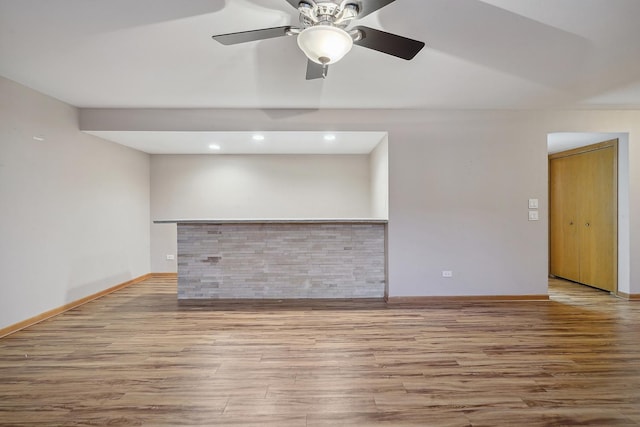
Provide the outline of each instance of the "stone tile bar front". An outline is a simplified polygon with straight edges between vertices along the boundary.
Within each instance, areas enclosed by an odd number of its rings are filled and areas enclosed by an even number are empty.
[[[179,220],[155,222],[176,222],[178,241],[178,299],[237,299],[384,298],[386,277],[385,266],[385,235],[386,221],[374,220],[307,220],[303,221],[281,220]]]

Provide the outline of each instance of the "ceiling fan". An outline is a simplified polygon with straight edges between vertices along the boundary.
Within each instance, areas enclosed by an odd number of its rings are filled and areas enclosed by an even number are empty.
[[[300,12],[300,27],[286,26],[268,28],[211,36],[223,45],[230,45],[284,36],[297,36],[297,43],[308,59],[306,77],[309,80],[326,77],[329,65],[338,61],[349,52],[354,44],[407,60],[411,59],[424,47],[425,43],[364,26],[357,26],[347,29],[352,20],[363,17],[393,2],[393,0],[285,0]]]

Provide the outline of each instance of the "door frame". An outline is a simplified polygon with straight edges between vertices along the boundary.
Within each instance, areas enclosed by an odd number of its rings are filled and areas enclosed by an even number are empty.
[[[548,155],[548,195],[549,199],[548,238],[548,273],[551,278],[551,208],[550,204],[551,198],[551,161],[555,159],[591,152],[606,148],[613,147],[614,152],[613,157],[613,181],[612,185],[613,197],[613,211],[612,215],[613,227],[613,237],[614,241],[613,250],[613,291],[610,293],[620,297],[618,282],[618,270],[619,266],[618,255],[618,247],[619,243],[618,234],[619,203],[618,198],[618,188],[619,172],[618,168],[619,154],[619,138],[615,138],[596,143],[579,147]]]

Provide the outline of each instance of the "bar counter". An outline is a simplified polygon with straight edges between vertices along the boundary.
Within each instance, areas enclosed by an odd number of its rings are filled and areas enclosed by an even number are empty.
[[[178,300],[206,299],[236,299],[383,298],[385,293],[386,275],[385,233],[387,221],[380,219],[190,219],[158,220],[153,223],[176,223],[178,240]]]

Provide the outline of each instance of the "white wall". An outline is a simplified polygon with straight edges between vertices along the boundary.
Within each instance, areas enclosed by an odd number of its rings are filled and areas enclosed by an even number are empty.
[[[77,109],[0,77],[0,328],[5,327],[149,272],[149,156],[82,133],[78,130]],[[43,136],[45,141],[35,141],[32,136]]]
[[[640,111],[456,111],[400,110],[302,110],[285,112],[257,110],[88,110],[81,111],[81,128],[90,130],[190,130],[233,131],[260,129],[264,131],[279,130],[387,131],[389,136],[389,296],[447,295],[542,294],[547,293],[548,257],[548,201],[547,134],[555,132],[628,132],[629,184],[629,292],[640,293]],[[527,198],[540,198],[540,222],[527,221]],[[454,270],[451,279],[441,278],[443,269]]]
[[[203,218],[370,218],[370,176],[368,155],[152,155],[151,160],[151,215],[153,220]],[[176,271],[175,261],[166,261],[166,254],[176,254],[176,224],[153,224],[151,235],[151,267],[154,272]]]
[[[388,183],[389,176],[388,169],[388,138],[386,135],[383,139],[372,151],[369,156],[371,181],[371,215],[373,218],[388,219],[388,202],[389,198]]]
[[[617,226],[618,230],[618,290],[627,294],[634,293],[640,293],[640,283],[636,288],[632,293],[631,285],[630,274],[631,269],[630,262],[630,216],[629,218],[630,207],[629,203],[630,193],[629,156],[629,134],[617,134],[619,142],[618,147],[618,222]]]
[[[390,296],[438,295],[488,295],[547,294],[547,273],[546,134],[537,142],[533,135],[524,135],[519,124],[525,118],[518,113],[500,112],[450,112],[440,114],[439,118],[416,132],[410,128],[397,130],[389,134],[390,168],[390,213],[389,236]],[[537,198],[541,200],[540,213],[541,221],[531,222],[527,220],[527,198]],[[452,270],[453,278],[442,278],[442,270]]]

